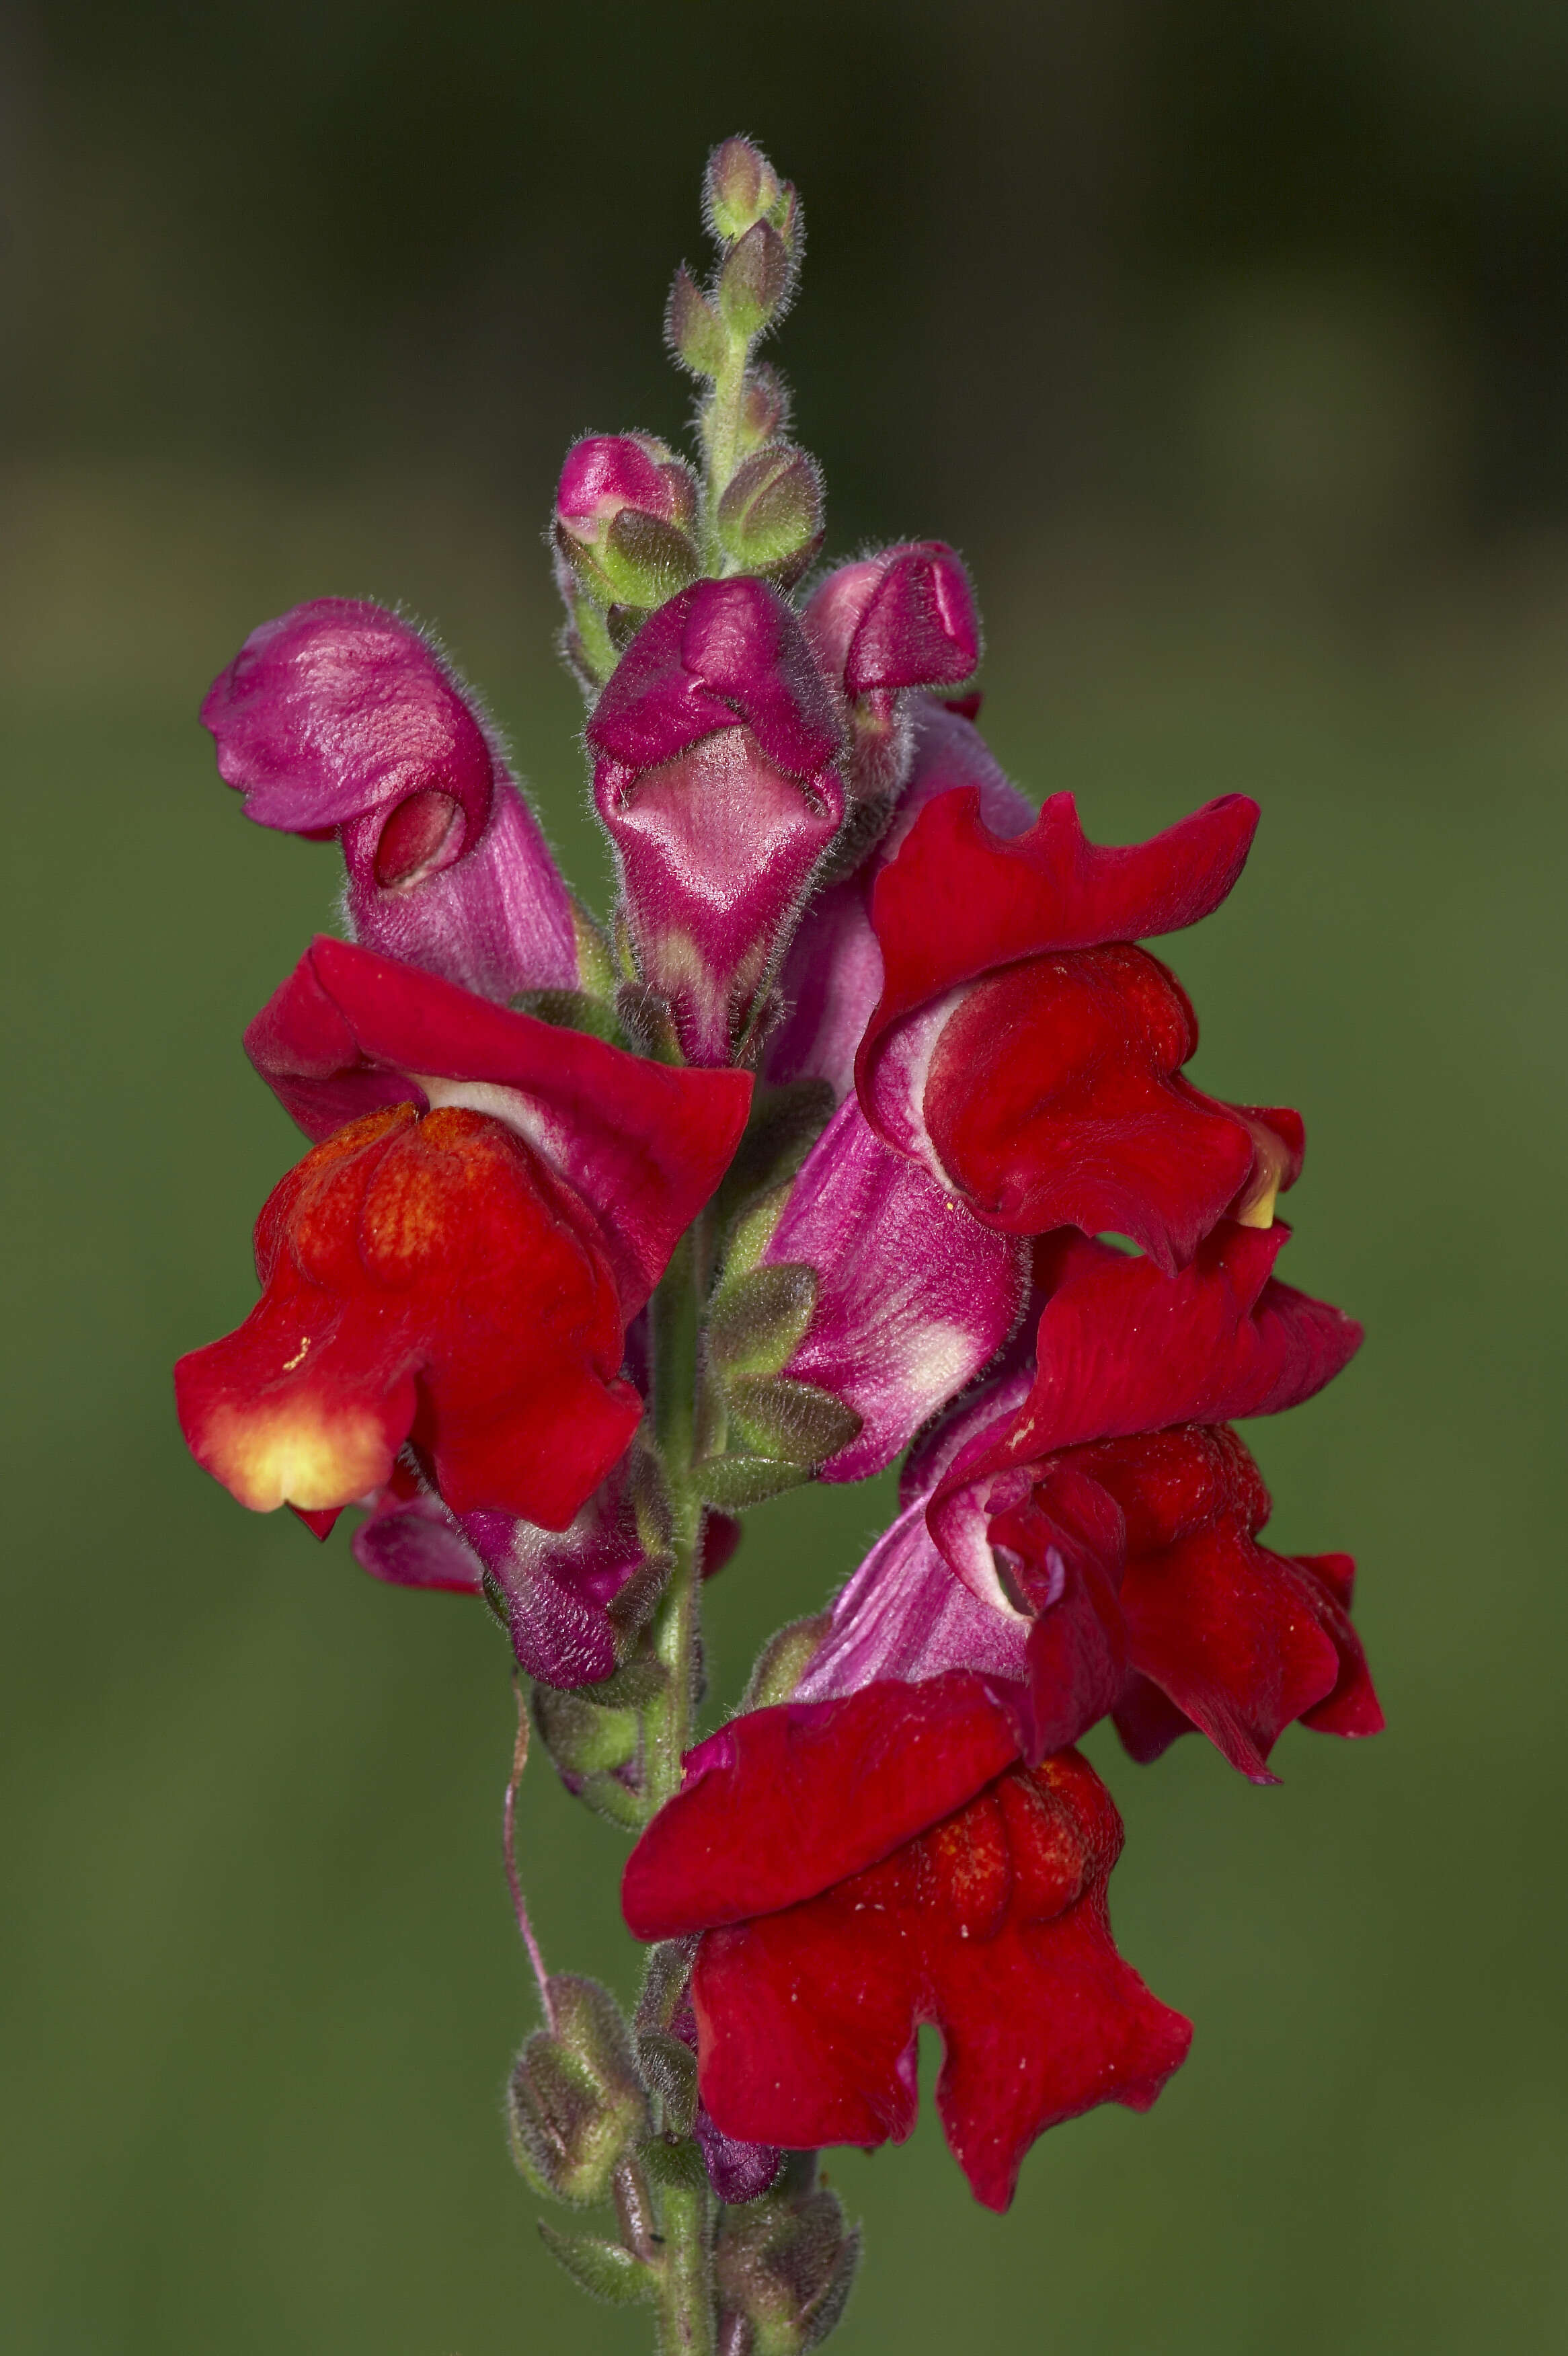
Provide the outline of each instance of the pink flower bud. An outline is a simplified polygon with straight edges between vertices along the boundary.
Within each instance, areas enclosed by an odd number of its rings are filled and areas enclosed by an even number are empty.
[[[585,732],[596,756],[594,798],[618,855],[625,917],[644,983],[669,1000],[682,1051],[695,1064],[728,1063],[757,1018],[820,861],[836,835],[844,811],[838,721],[794,615],[774,592],[757,579],[703,580],[670,601],[640,629],[605,691]]]
[[[940,541],[904,544],[834,572],[816,591],[802,616],[805,632],[824,670],[842,680],[852,700],[876,691],[958,683],[971,676],[981,659],[980,630],[967,573],[955,552]]]
[[[628,507],[684,530],[695,515],[696,487],[690,469],[652,435],[633,434],[585,436],[572,446],[564,464],[556,500],[556,519],[575,539],[588,546],[598,546],[616,516]]]
[[[911,690],[955,684],[970,676],[981,658],[979,628],[966,572],[952,551],[938,541],[899,546],[836,571],[816,590],[801,621],[823,672],[843,684],[849,707],[851,743],[845,769],[853,799],[884,808],[900,790],[908,774],[913,747]]]

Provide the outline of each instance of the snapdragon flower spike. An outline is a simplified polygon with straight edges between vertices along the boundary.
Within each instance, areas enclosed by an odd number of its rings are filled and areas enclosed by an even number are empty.
[[[246,1033],[252,1057],[305,1130],[325,1141],[275,1191],[258,1226],[257,1259],[264,1297],[238,1333],[181,1361],[176,1377],[182,1424],[193,1453],[244,1503],[263,1511],[285,1502],[322,1515],[385,1487],[405,1440],[429,1456],[442,1496],[457,1515],[488,1510],[564,1530],[621,1455],[642,1413],[639,1397],[620,1375],[627,1325],[647,1300],[677,1241],[727,1166],[747,1116],[747,1076],[676,1071],[480,999],[433,976],[337,941],[320,939]]]
[[[823,672],[843,687],[850,717],[850,744],[846,770],[855,799],[874,805],[895,794],[907,776],[910,749],[909,691],[961,684],[981,661],[980,629],[971,584],[961,562],[945,542],[928,541],[899,545],[832,572],[814,592],[802,615],[802,626]]]
[[[577,936],[570,896],[535,819],[509,773],[499,739],[430,640],[395,614],[363,601],[323,598],[302,605],[256,629],[207,694],[200,718],[215,738],[220,777],[244,795],[245,814],[258,824],[314,838],[338,835],[348,869],[345,911],[357,939],[368,946],[502,1001],[530,989],[572,989],[578,981]]]
[[[1110,2099],[1146,2110],[1188,2049],[1189,2024],[1158,2002],[1114,1949],[1105,1906],[1105,1887],[1122,1842],[1120,1819],[1092,1769],[1069,1751],[1032,1770],[1020,1766],[1012,1715],[997,1687],[958,1671],[923,1685],[882,1682],[840,1700],[779,1706],[735,1721],[690,1757],[687,1784],[645,1831],[625,1870],[622,1910],[640,1938],[701,1934],[692,1981],[703,2098],[725,2133],[790,2147],[904,2141],[916,2124],[916,2031],[927,2020],[940,2028],[946,2051],[936,2100],[947,2137],[978,2199],[998,2211],[1010,2204],[1023,2155],[1043,2129]]]
[[[585,734],[595,755],[594,800],[616,850],[625,920],[643,984],[669,1002],[682,1053],[695,1065],[730,1062],[756,1018],[818,866],[843,821],[842,731],[795,616],[779,594],[760,580],[703,580],[661,606],[633,639],[594,712]]]
[[[762,1268],[804,1267],[813,1272],[814,1296],[810,1323],[779,1372],[786,1381],[808,1383],[843,1401],[860,1419],[854,1438],[822,1462],[819,1477],[830,1481],[860,1480],[882,1470],[907,1447],[913,1435],[978,1373],[1013,1332],[1027,1289],[1027,1247],[985,1228],[922,1170],[885,1145],[869,1127],[853,1096],[841,1106],[807,1158],[758,1262]]]
[[[1342,1556],[1281,1558],[1256,1543],[1271,1509],[1266,1488],[1230,1419],[1279,1411],[1309,1397],[1346,1364],[1361,1338],[1352,1320],[1273,1279],[1271,1270],[1289,1230],[1257,1231],[1225,1223],[1176,1279],[1101,1244],[1060,1236],[1041,1249],[1047,1296],[1037,1332],[1036,1376],[1022,1398],[1015,1378],[1003,1412],[985,1424],[972,1410],[961,1442],[932,1468],[927,1526],[950,1568],[1016,1644],[1022,1620],[1037,1724],[1030,1741],[1047,1747],[1111,1712],[1133,1755],[1150,1759],[1189,1726],[1201,1729],[1240,1772],[1268,1783],[1268,1752],[1291,1721],[1352,1737],[1379,1731],[1383,1719],[1348,1611],[1353,1566]],[[913,1589],[898,1605],[907,1616],[919,1607]]]
[[[1002,839],[1016,838],[1035,823],[1037,811],[1004,773],[972,720],[918,692],[907,700],[910,748],[908,775],[896,796],[891,819],[852,872],[814,892],[792,941],[779,984],[784,1016],[767,1044],[763,1076],[774,1084],[809,1077],[826,1079],[839,1099],[853,1088],[856,1054],[883,992],[884,961],[870,914],[872,892],[883,869],[897,855],[921,811],[937,797],[968,787],[978,793],[981,816],[991,833]]]
[[[857,1055],[857,1088],[872,1125],[962,1196],[978,1217],[1013,1233],[1041,1234],[1061,1225],[1127,1234],[1167,1272],[1183,1266],[1222,1215],[1266,1227],[1277,1195],[1299,1174],[1304,1140],[1299,1117],[1288,1109],[1226,1105],[1197,1091],[1180,1070],[1197,1046],[1197,1020],[1176,979],[1134,941],[1196,923],[1222,902],[1241,870],[1258,818],[1257,805],[1241,796],[1222,797],[1144,845],[1111,850],[1086,841],[1071,795],[1052,796],[1028,833],[1003,841],[984,823],[977,794],[965,790],[928,804],[873,889],[872,917],[885,961],[884,990]]]

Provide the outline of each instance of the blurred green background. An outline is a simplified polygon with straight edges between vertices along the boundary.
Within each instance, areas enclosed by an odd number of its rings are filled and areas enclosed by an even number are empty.
[[[1561,1437],[1568,1286],[1551,1221],[1564,1163],[1563,898],[1568,884],[1568,16],[1550,0],[804,1],[790,11],[385,0],[50,1],[1,30],[7,327],[0,374],[9,1141],[7,1431],[0,2340],[29,2356],[497,2356],[642,2346],[643,2322],[586,2307],[543,2257],[499,2128],[506,2060],[533,2019],[497,1856],[512,1716],[504,1647],[479,1610],[379,1588],[289,1520],[247,1517],[184,1458],[166,1367],[249,1305],[248,1222],[298,1141],[239,1055],[239,1030],[332,908],[330,854],[246,826],[193,720],[202,689],[252,623],[311,594],[373,594],[430,617],[493,701],[576,881],[602,886],[539,536],[569,436],[635,423],[677,434],[687,401],[657,341],[670,268],[698,250],[694,187],[706,145],[743,126],[803,186],[813,246],[780,353],[830,479],[832,545],[935,532],[971,556],[989,624],[988,723],[1030,790],[1074,787],[1091,833],[1127,841],[1226,788],[1258,792],[1265,825],[1234,903],[1174,953],[1206,1023],[1198,1076],[1230,1097],[1301,1104],[1314,1139],[1288,1274],[1362,1314],[1369,1344],[1333,1393],[1255,1438],[1286,1547],[1352,1547],[1391,1731],[1369,1747],[1287,1736],[1280,1791],[1252,1791],[1195,1742],[1140,1772],[1095,1741],[1130,1827],[1113,1898],[1122,1948],[1198,2029],[1191,2062],[1147,2120],[1110,2110],[1047,2139],[1006,2221],[978,2212],[929,2126],[908,2149],[831,2164],[869,2244],[842,2349],[1162,2356],[1543,2347],[1567,2340]],[[816,1607],[852,1564],[886,1500],[861,1490],[765,1508],[711,1597],[715,1707],[777,1620]],[[572,1810],[536,1760],[521,1810],[524,1863],[550,1958],[633,1987],[610,1829]]]

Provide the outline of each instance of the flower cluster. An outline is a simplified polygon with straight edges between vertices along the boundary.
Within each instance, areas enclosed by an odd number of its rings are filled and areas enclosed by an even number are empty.
[[[747,142],[725,142],[708,167],[714,279],[676,278],[667,332],[703,387],[700,469],[646,434],[589,435],[567,454],[553,527],[569,658],[586,691],[592,799],[616,858],[619,896],[603,932],[568,892],[490,723],[431,639],[389,610],[328,598],[256,630],[207,697],[220,774],[255,822],[342,846],[347,939],[317,938],[245,1034],[250,1059],[312,1143],[257,1221],[258,1302],[238,1331],[180,1361],[177,1408],[194,1455],[251,1508],[289,1505],[321,1536],[355,1505],[354,1555],[381,1579],[487,1597],[532,1686],[533,1722],[570,1789],[638,1836],[624,1877],[625,1919],[654,1956],[635,2024],[587,1981],[546,1980],[547,2023],[519,2061],[512,2110],[522,2165],[564,2198],[618,2197],[622,2242],[560,2245],[564,2263],[605,2296],[665,2296],[640,2200],[682,2198],[680,2150],[698,2151],[722,2201],[772,2205],[717,2244],[714,2297],[766,2346],[812,2346],[842,2307],[854,2255],[836,2204],[787,2153],[902,2140],[914,2125],[918,2028],[940,2029],[942,2125],[979,2200],[1003,2209],[1038,2133],[1105,2100],[1145,2109],[1186,2055],[1190,2029],[1116,1953],[1105,1898],[1122,1833],[1110,1794],[1074,1745],[1107,1717],[1137,1761],[1195,1729],[1255,1783],[1289,1723],[1353,1737],[1381,1723],[1349,1612],[1350,1560],[1271,1552],[1263,1480],[1233,1424],[1306,1399],[1348,1361],[1359,1329],[1278,1279],[1278,1201],[1303,1164],[1296,1114],[1210,1098],[1186,1077],[1197,1022],[1176,977],[1145,945],[1205,918],[1238,881],[1259,812],[1231,795],[1128,849],[1091,843],[1067,793],[1036,809],[1003,776],[976,727],[979,624],[963,564],[939,541],[892,546],[812,579],[823,509],[816,465],[787,438],[783,387],[755,349],[791,294],[801,246],[799,199]],[[699,1586],[734,1550],[741,1512],[804,1480],[856,1481],[903,1460],[900,1510],[827,1611],[774,1640],[738,1715],[694,1742]]]

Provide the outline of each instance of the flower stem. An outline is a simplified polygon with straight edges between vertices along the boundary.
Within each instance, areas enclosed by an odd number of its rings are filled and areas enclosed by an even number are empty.
[[[698,1320],[711,1274],[712,1237],[706,1215],[698,1220],[678,1248],[652,1301],[654,1434],[663,1469],[672,1523],[673,1566],[653,1629],[654,1652],[666,1675],[663,1690],[645,1714],[643,1784],[650,1815],[681,1789],[683,1754],[691,1747],[697,1695],[703,1502],[693,1473],[701,1373]],[[716,2316],[712,2271],[713,2197],[704,2182],[694,2186],[666,2184],[660,2189],[660,2356],[713,2356]]]
[[[738,465],[746,389],[746,372],[751,340],[733,328],[729,332],[725,364],[714,380],[703,413],[703,433],[706,459],[705,559],[711,573],[721,573],[727,570],[717,528],[717,513],[720,501]]]
[[[502,1843],[506,1874],[517,1926],[537,1980],[545,2023],[553,2035],[556,2027],[554,2006],[548,1976],[521,1887],[516,1858],[515,1821],[517,1797],[529,1752],[529,1722],[527,1704],[515,1671],[513,1678],[518,1717],[518,1727],[511,1771],[503,1802]]]
[[[705,2189],[666,2189],[662,2200],[664,2248],[660,2321],[660,2356],[713,2356],[714,2346],[714,2305],[712,2281],[709,2228],[711,2196]]]

